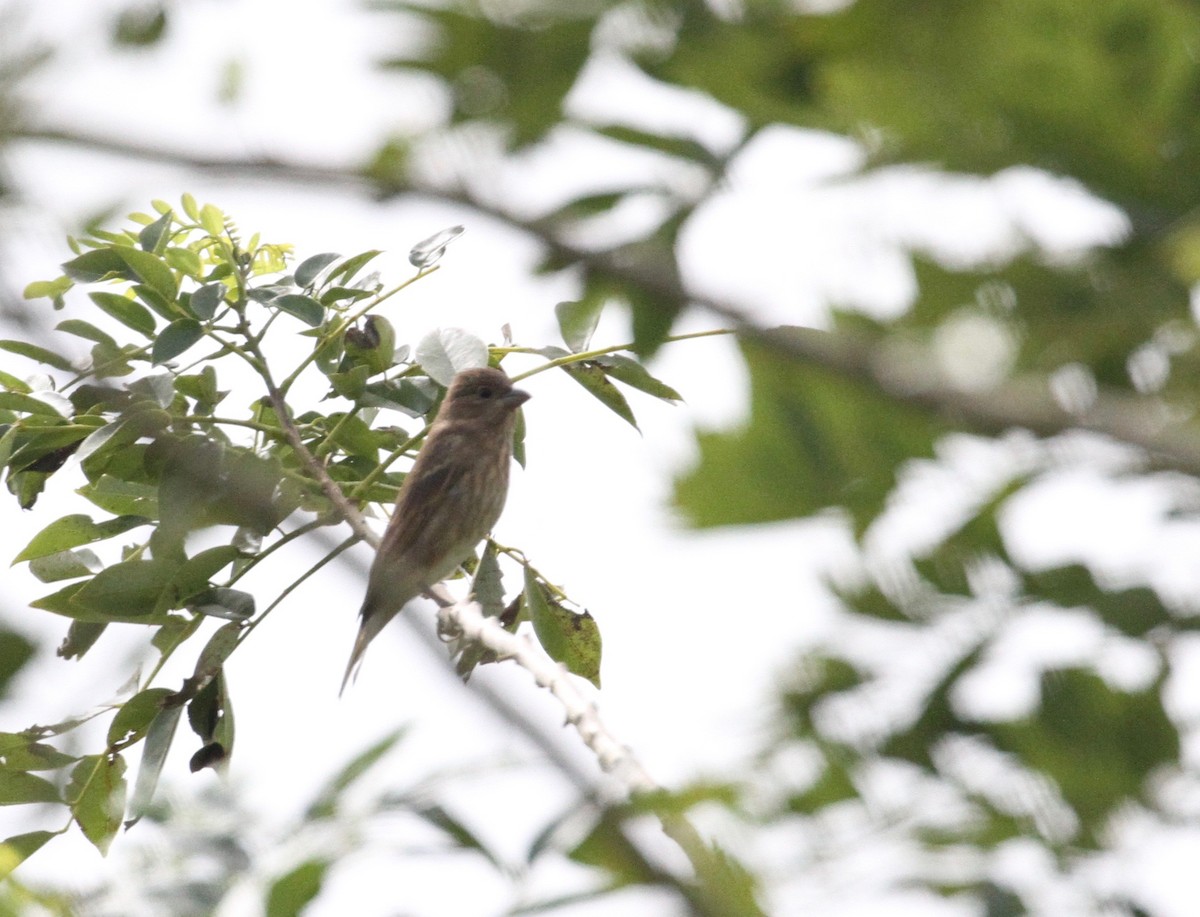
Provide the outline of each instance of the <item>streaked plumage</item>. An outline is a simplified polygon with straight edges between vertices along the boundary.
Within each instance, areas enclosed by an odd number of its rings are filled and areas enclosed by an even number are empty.
[[[455,571],[498,520],[506,501],[516,411],[530,396],[513,387],[506,374],[495,368],[468,369],[457,374],[423,445],[398,494],[397,503],[370,570],[367,593],[360,611],[361,624],[342,683],[343,692],[370,642],[407,602]]]

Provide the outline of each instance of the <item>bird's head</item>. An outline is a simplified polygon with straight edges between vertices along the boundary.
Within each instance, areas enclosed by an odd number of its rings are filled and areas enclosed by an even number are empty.
[[[456,374],[452,381],[440,415],[452,419],[467,419],[475,417],[501,417],[506,418],[531,397],[527,392],[514,388],[511,381],[503,371],[489,367],[464,370]]]

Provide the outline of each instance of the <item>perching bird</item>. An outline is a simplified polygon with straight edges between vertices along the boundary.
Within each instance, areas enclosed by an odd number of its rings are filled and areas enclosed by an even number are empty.
[[[396,505],[370,570],[367,593],[360,611],[361,623],[341,687],[343,692],[369,643],[407,602],[446,577],[469,556],[500,517],[506,500],[517,409],[531,396],[514,387],[505,373],[495,368],[467,369],[455,375],[428,435],[400,489]]]

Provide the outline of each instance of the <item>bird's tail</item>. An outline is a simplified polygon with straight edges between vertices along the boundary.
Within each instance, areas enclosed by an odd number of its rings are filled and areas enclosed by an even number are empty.
[[[368,621],[364,620],[359,630],[350,656],[339,692],[339,698],[343,694],[352,677],[356,678],[358,670],[361,666],[362,657],[374,634],[368,631]]]
[[[361,665],[363,655],[371,642],[400,609],[391,610],[386,607],[382,607],[374,596],[373,591],[369,590],[360,612],[360,625],[339,692],[339,698],[349,683],[357,676],[357,672]]]

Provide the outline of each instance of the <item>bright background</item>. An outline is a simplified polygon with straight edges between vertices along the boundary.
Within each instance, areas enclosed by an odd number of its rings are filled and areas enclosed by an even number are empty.
[[[634,395],[641,436],[557,374],[538,375],[528,383],[528,468],[515,472],[508,509],[496,532],[594,613],[605,636],[601,715],[658,780],[667,786],[747,769],[745,749],[763,743],[771,727],[773,686],[782,670],[835,619],[823,577],[853,578],[856,553],[845,521],[833,514],[801,521],[698,533],[683,529],[670,508],[671,479],[695,462],[694,429],[734,427],[747,416],[747,379],[731,338],[708,338],[666,346],[650,367],[687,399],[677,408]],[[841,136],[781,127],[766,131],[735,158],[726,183],[683,232],[678,255],[693,288],[744,305],[764,324],[824,325],[830,300],[885,318],[907,310],[916,295],[913,249],[955,266],[981,266],[1036,248],[1055,261],[1122,239],[1126,216],[1067,180],[1019,167],[982,179],[905,166],[858,178],[864,152]],[[373,70],[371,58],[396,49],[398,37],[357,4],[330,0],[281,7],[265,0],[199,0],[176,7],[167,40],[149,50],[114,56],[107,46],[108,21],[123,4],[101,0],[61,0],[20,6],[20,35],[45,34],[71,49],[33,80],[31,107],[39,121],[199,154],[263,155],[333,167],[357,165],[381,134],[435,125],[447,103],[431,80]],[[249,808],[252,836],[276,837],[348,757],[400,723],[414,728],[370,786],[406,787],[453,761],[465,769],[445,782],[458,808],[493,812],[483,823],[504,826],[487,839],[514,859],[572,795],[534,759],[528,744],[482,710],[405,627],[392,626],[373,646],[357,684],[339,701],[336,690],[355,629],[362,579],[342,565],[321,572],[271,617],[227,666],[239,724],[230,781]],[[559,344],[552,306],[579,293],[567,280],[532,277],[537,249],[514,231],[461,208],[421,200],[372,201],[364,194],[196,172],[24,141],[10,148],[6,165],[22,195],[1,217],[12,226],[0,262],[10,287],[56,275],[65,233],[102,209],[123,213],[191,191],[269,241],[293,243],[298,260],[321,251],[388,250],[375,264],[387,285],[408,277],[408,247],[451,224],[467,226],[434,273],[388,304],[399,341],[414,341],[433,327],[457,326],[494,342],[507,322],[519,344]],[[1153,517],[1154,488],[1117,488],[1099,476],[1079,472],[1026,495],[1007,520],[1035,564],[1058,562],[1068,551],[1096,557],[1118,541],[1127,575],[1184,594],[1195,587],[1195,525],[1129,552],[1140,523]],[[473,182],[529,213],[630,176],[685,184],[696,179],[676,162],[564,130],[547,149],[516,163],[490,164],[481,139]],[[310,915],[399,913],[384,897],[402,885],[408,914],[484,915],[503,912],[507,890],[490,869],[435,859],[397,875],[368,852],[338,869]],[[615,59],[593,63],[569,101],[574,116],[673,126],[714,146],[733,145],[743,128],[739,115],[701,96],[659,86]],[[780,912],[826,916],[968,913],[958,906],[915,893],[880,893],[893,868],[869,842],[862,856],[796,882],[774,876]],[[102,683],[117,691],[120,660],[141,646],[141,634],[113,627],[97,650],[77,664],[46,656],[24,673],[0,725],[11,729],[76,714]],[[24,868],[25,877],[81,887],[137,870],[137,829],[103,861],[77,833],[52,843]],[[896,545],[918,543],[995,454],[963,448],[890,522]],[[1130,883],[1159,891],[1170,914],[1172,882],[1200,893],[1174,866],[1200,852],[1194,839],[1183,837],[1120,863]],[[48,519],[81,508],[58,477],[33,513],[9,513],[0,532],[0,556],[13,556]],[[17,566],[3,580],[14,625],[52,647],[66,629],[61,619],[19,609],[46,589]],[[554,731],[562,714],[515,666],[494,666],[475,676]],[[165,772],[164,791],[186,798],[215,787],[213,773],[186,774],[186,742],[179,742]],[[945,351],[965,376],[1006,369],[1006,342],[985,338],[978,352]],[[610,238],[635,234],[656,215],[648,203],[620,209],[603,229]],[[268,598],[302,567],[287,553],[247,587]],[[597,344],[630,340],[627,316],[610,309],[595,336]],[[620,898],[622,914],[664,914],[662,898],[641,893]],[[241,95],[235,105],[218,101],[223,68],[240,67]],[[529,891],[546,891],[574,877],[562,866],[533,874]],[[720,320],[691,312],[678,332],[720,327]],[[296,851],[262,849],[264,875]],[[27,306],[32,329],[53,323],[38,301]],[[781,836],[755,855],[780,859],[790,840]],[[222,913],[255,914],[249,890]],[[436,171],[454,151],[429,149],[426,168]],[[567,729],[560,744],[594,770]],[[610,905],[580,906],[570,913],[612,913]],[[1138,659],[1122,660],[1137,679]]]

